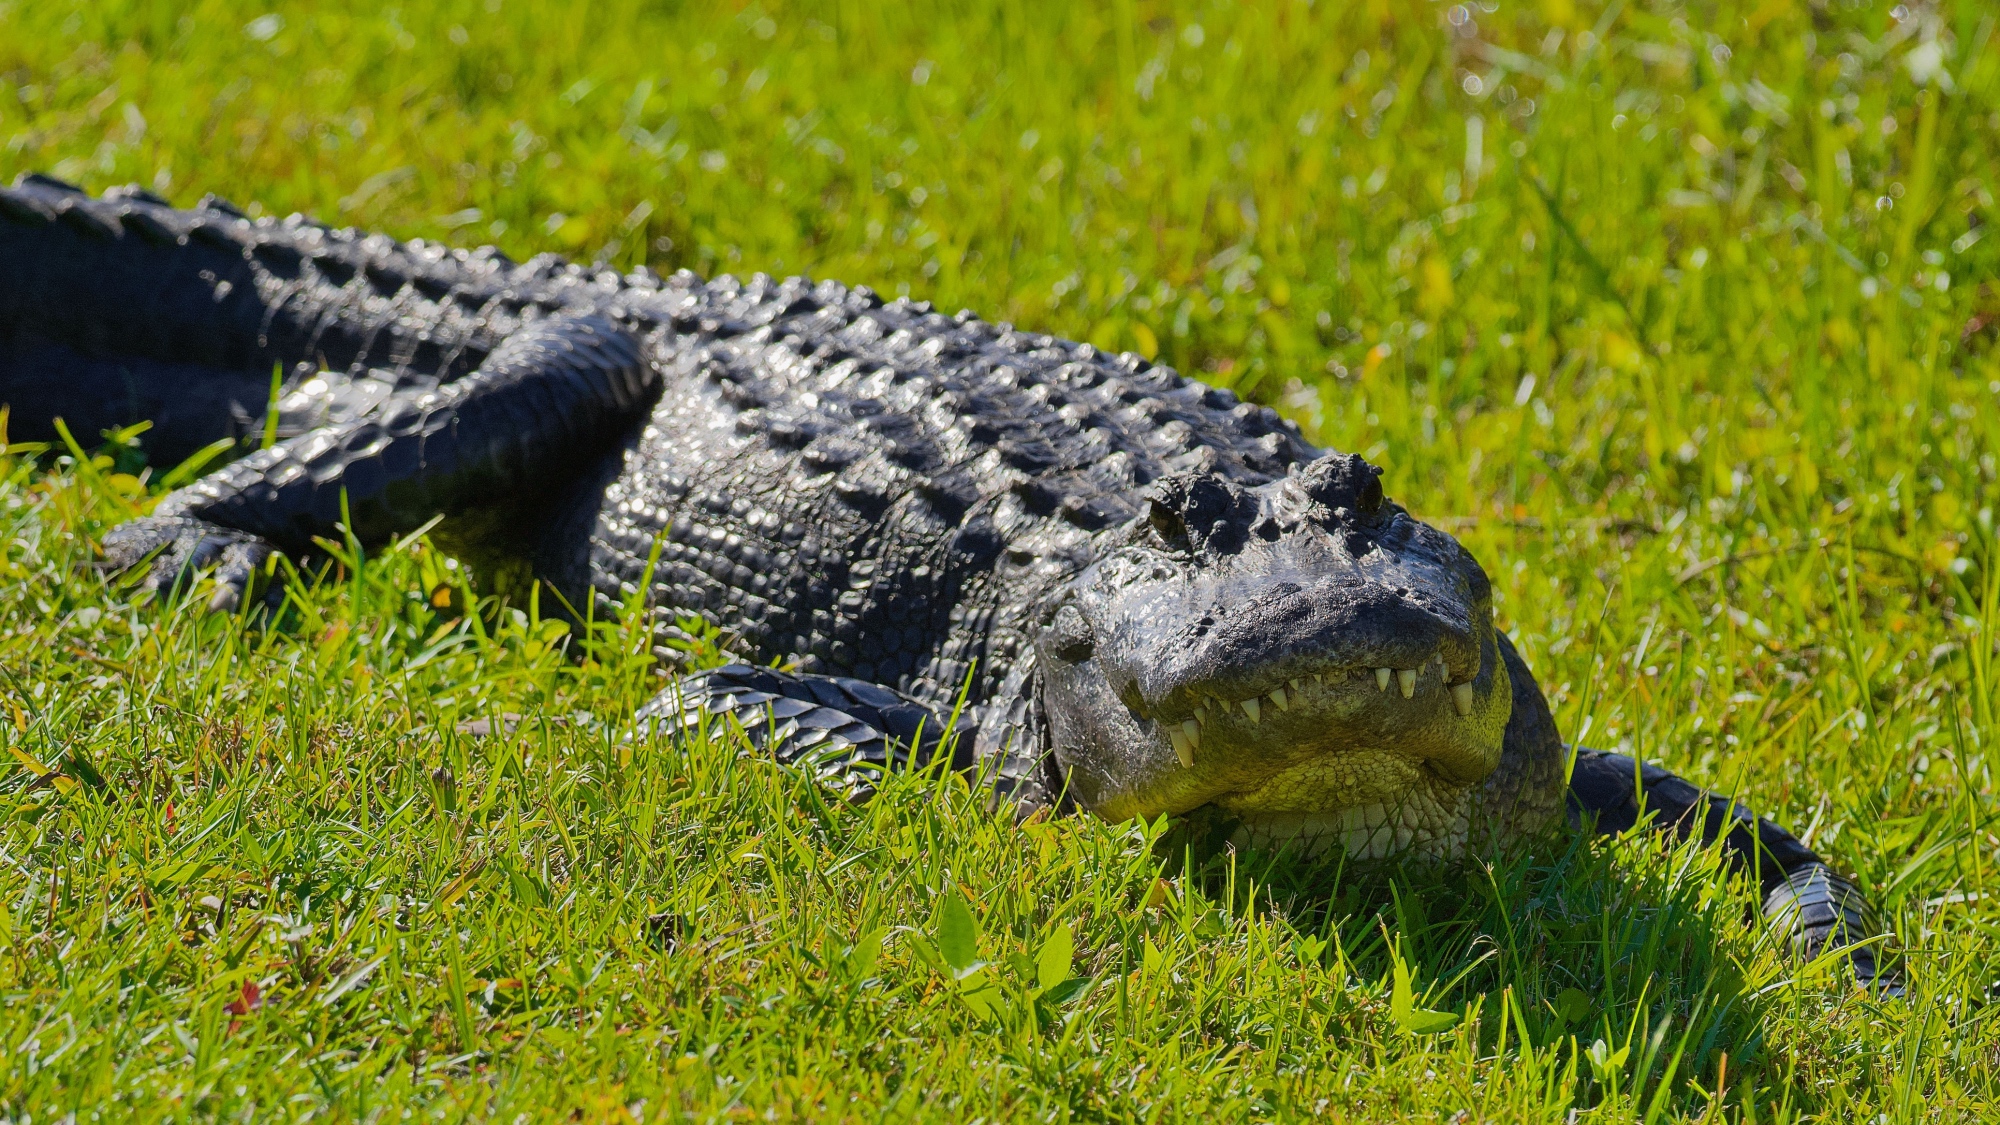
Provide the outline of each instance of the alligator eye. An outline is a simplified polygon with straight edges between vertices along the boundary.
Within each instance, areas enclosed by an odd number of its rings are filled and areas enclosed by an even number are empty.
[[[1056,614],[1050,626],[1050,650],[1060,659],[1070,664],[1080,663],[1091,658],[1094,650],[1094,635],[1089,624],[1073,605],[1064,605]]]
[[[1162,539],[1171,542],[1186,538],[1187,528],[1182,513],[1164,499],[1155,498],[1149,502],[1148,513],[1148,521]]]
[[[1385,501],[1379,478],[1382,471],[1356,455],[1330,454],[1300,470],[1295,486],[1301,493],[1331,509],[1349,508],[1367,520],[1378,514]]]

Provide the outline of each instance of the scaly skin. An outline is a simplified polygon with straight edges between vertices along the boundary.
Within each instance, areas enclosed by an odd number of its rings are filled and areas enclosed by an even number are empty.
[[[1142,360],[828,282],[620,274],[328,230],[301,219],[251,221],[213,201],[186,212],[130,190],[98,199],[34,177],[0,196],[0,384],[23,438],[62,415],[81,433],[151,417],[150,451],[164,461],[259,424],[274,365],[288,376],[279,443],[202,479],[106,538],[107,556],[167,584],[192,566],[218,569],[217,606],[233,606],[271,550],[302,553],[345,521],[363,542],[379,542],[442,512],[460,548],[489,563],[526,569],[574,606],[606,611],[641,593],[663,638],[679,613],[706,616],[753,664],[682,678],[642,713],[669,726],[731,716],[774,754],[859,793],[878,769],[950,748],[1025,808],[1074,804],[1111,818],[1191,813],[1232,819],[1242,843],[1451,859],[1548,827],[1562,811],[1615,823],[1640,793],[1679,830],[1722,839],[1811,946],[1862,924],[1860,899],[1782,829],[1741,833],[1662,770],[1617,787],[1614,759],[1587,755],[1566,794],[1565,752],[1532,674],[1493,624],[1487,575],[1455,541],[1383,496],[1375,466],[1311,447],[1277,414]]]

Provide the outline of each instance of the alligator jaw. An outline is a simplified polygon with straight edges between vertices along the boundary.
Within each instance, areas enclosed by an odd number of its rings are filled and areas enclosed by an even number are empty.
[[[1174,794],[1175,803],[1128,806],[1116,798],[1100,801],[1098,810],[1115,816],[1185,811],[1190,803],[1215,803],[1242,818],[1273,814],[1304,831],[1300,817],[1332,817],[1313,832],[1352,835],[1357,826],[1340,819],[1356,809],[1379,805],[1393,813],[1418,789],[1470,790],[1497,763],[1498,729],[1504,726],[1511,702],[1504,670],[1453,685],[1442,662],[1433,660],[1407,670],[1413,683],[1410,696],[1379,691],[1372,668],[1306,674],[1259,696],[1231,700],[1209,695],[1182,715],[1139,721],[1139,737],[1164,742],[1172,748],[1173,774],[1152,792]]]
[[[1348,711],[1355,700],[1381,708],[1442,714],[1442,700],[1449,700],[1452,713],[1460,719],[1471,719],[1478,694],[1471,678],[1454,682],[1441,656],[1411,669],[1389,669],[1401,687],[1398,694],[1370,701],[1368,695],[1382,695],[1379,671],[1361,668],[1305,673],[1258,695],[1229,699],[1213,694],[1196,695],[1199,701],[1181,715],[1164,715],[1152,724],[1168,738],[1182,767],[1195,769],[1200,748],[1205,740],[1213,753],[1227,745],[1256,742],[1264,731],[1281,732],[1299,746],[1315,745],[1311,735],[1294,733],[1302,728],[1309,733],[1327,711]],[[1477,780],[1489,766],[1481,758],[1466,762],[1441,761],[1441,772],[1469,783]],[[1337,745],[1321,748],[1338,753]]]

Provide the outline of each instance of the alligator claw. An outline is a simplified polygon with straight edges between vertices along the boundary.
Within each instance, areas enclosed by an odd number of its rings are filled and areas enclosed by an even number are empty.
[[[145,574],[139,585],[142,590],[156,592],[183,592],[199,572],[211,570],[216,588],[208,603],[209,611],[234,612],[243,602],[276,547],[257,536],[187,517],[158,516],[136,519],[111,529],[102,540],[108,569],[127,572],[144,566]]]

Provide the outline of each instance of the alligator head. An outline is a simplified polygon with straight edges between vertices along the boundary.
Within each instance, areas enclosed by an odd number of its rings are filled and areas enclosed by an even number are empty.
[[[1498,764],[1511,704],[1508,676],[1496,646],[1487,575],[1453,538],[1416,520],[1382,494],[1379,469],[1352,455],[1330,454],[1262,487],[1247,488],[1210,473],[1181,473],[1158,479],[1147,494],[1145,516],[1106,532],[1092,563],[1042,607],[1035,644],[1055,756],[1074,800],[1110,820],[1186,813],[1212,805],[1240,824],[1239,838],[1267,845],[1296,841],[1311,850],[1336,840],[1352,854],[1371,856],[1406,850],[1449,857],[1463,850],[1474,789]]]

